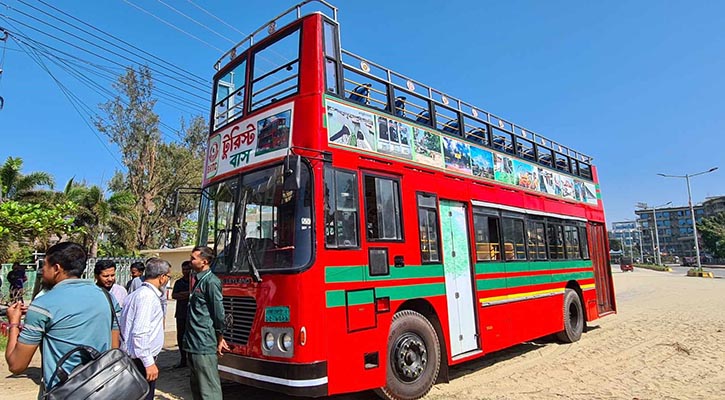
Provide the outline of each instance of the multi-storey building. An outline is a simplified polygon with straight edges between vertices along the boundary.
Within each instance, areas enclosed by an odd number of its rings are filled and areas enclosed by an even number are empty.
[[[635,210],[642,234],[642,242],[645,253],[654,254],[658,236],[662,255],[667,255],[683,257],[694,257],[696,253],[690,210],[688,206],[678,206],[676,207],[660,208],[656,209],[656,218],[657,234],[655,234],[655,217],[652,209]],[[703,218],[712,216],[725,210],[725,196],[707,198],[702,204],[693,205],[696,220],[698,224]]]
[[[609,238],[619,240],[622,246],[622,252],[625,256],[629,256],[633,258],[640,258],[640,253],[639,249],[640,241],[640,231],[637,221],[621,221],[612,223],[612,228],[609,232]]]

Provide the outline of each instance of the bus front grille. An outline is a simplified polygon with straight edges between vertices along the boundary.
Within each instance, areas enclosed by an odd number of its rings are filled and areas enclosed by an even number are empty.
[[[225,316],[225,325],[223,335],[226,341],[232,343],[240,345],[247,345],[257,308],[256,301],[253,297],[224,297],[223,301]]]

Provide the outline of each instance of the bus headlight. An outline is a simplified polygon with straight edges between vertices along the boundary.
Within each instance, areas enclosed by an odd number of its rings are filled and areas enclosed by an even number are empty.
[[[279,343],[280,349],[285,352],[290,350],[292,348],[293,344],[293,339],[291,335],[287,333],[282,333],[280,336]]]
[[[271,332],[267,332],[265,336],[264,342],[264,346],[266,350],[271,350],[275,343],[275,338],[273,333]]]
[[[294,342],[295,338],[294,332],[292,327],[262,327],[261,332],[261,346],[262,354],[266,356],[290,358],[294,357],[295,346]]]

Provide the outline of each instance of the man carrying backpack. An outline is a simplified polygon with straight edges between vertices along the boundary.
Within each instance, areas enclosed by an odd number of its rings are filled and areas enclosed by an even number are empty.
[[[46,294],[35,299],[28,308],[24,326],[20,332],[20,322],[23,311],[21,303],[17,302],[8,308],[7,315],[9,321],[8,340],[5,355],[9,370],[16,375],[26,370],[38,346],[42,343],[42,368],[44,385],[41,385],[41,392],[51,390],[58,382],[58,377],[51,379],[59,361],[68,352],[78,346],[89,346],[102,353],[112,347],[117,348],[119,344],[119,333],[117,323],[113,324],[108,299],[101,288],[90,281],[79,279],[86,266],[86,254],[83,248],[76,243],[64,242],[55,245],[48,249],[42,269],[43,284],[49,289]],[[75,353],[60,368],[69,373],[82,362],[80,353]],[[120,308],[115,300],[112,300],[115,311],[120,313]]]

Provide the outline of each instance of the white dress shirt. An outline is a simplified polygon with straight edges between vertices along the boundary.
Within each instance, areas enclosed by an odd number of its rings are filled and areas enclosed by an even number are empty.
[[[168,283],[162,286],[159,296],[160,300],[161,298],[162,307],[164,314],[166,314],[167,306],[167,298],[166,294],[168,289]],[[144,281],[144,276],[140,276],[133,279],[130,284],[128,292],[129,294],[141,287]]]
[[[127,296],[127,292],[125,288],[119,285],[114,283],[110,290],[109,291],[114,297],[121,307],[123,307],[125,303],[125,300]]]
[[[127,297],[121,314],[120,325],[122,337],[121,349],[132,358],[139,358],[145,367],[155,364],[154,358],[161,352],[164,340],[163,321],[163,312],[160,298],[161,292],[151,284],[144,282],[139,289],[133,291]]]

